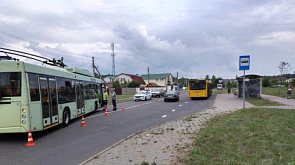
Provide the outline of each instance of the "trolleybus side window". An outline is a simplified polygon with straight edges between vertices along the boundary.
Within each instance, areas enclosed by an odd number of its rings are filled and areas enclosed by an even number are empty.
[[[84,90],[85,100],[94,99],[95,99],[95,92],[94,88],[95,84],[93,84],[90,82],[84,82]]]
[[[38,76],[39,75],[30,73],[28,74],[29,80],[29,85],[30,93],[31,101],[40,101],[39,85],[38,84]]]
[[[0,85],[1,93],[2,97],[8,97],[17,96],[21,96],[21,73],[19,72],[4,72],[0,73]]]
[[[57,86],[58,96],[58,100],[59,104],[67,103],[70,102],[74,102],[76,101],[75,90],[74,84],[73,82],[74,80],[67,79],[61,78],[57,78]]]

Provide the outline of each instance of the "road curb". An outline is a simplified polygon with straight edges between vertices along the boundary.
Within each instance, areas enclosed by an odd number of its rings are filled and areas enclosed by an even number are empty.
[[[218,94],[214,94],[216,95],[213,103],[211,109],[214,110],[214,109],[215,105],[214,107],[216,100],[216,98]]]
[[[128,136],[124,138],[118,142],[109,147],[95,155],[91,157],[79,164],[77,165],[83,165],[89,162],[95,158],[96,157],[111,149],[115,147],[126,140],[127,140],[140,133],[144,132],[148,130],[162,125],[176,120],[182,119],[182,118],[178,118],[180,119],[177,119],[170,121],[160,124],[159,124],[155,126],[150,127],[139,131]],[[186,117],[182,117],[184,118]]]

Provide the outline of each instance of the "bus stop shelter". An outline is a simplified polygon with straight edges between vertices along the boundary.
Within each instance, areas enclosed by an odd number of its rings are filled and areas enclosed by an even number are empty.
[[[245,97],[248,98],[261,98],[261,92],[262,80],[262,76],[258,75],[250,74],[252,75],[245,75]],[[237,77],[238,83],[238,97],[242,97],[243,91],[243,76],[239,77]]]

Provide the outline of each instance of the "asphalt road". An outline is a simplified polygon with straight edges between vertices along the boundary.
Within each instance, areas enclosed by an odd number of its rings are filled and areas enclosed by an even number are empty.
[[[97,112],[85,116],[86,127],[80,127],[81,123],[81,118],[73,120],[68,127],[60,129],[56,127],[43,132],[39,132],[33,133],[34,142],[38,145],[31,147],[27,147],[23,146],[27,143],[27,134],[0,134],[0,156],[1,164],[20,164],[25,165],[30,164],[47,165],[56,164],[69,165],[78,164],[109,147],[115,143],[134,133],[150,127],[192,114],[199,112],[206,109],[211,108],[215,99],[215,95],[212,95],[209,99],[195,100],[190,100],[187,96],[187,92],[182,94],[179,102],[163,102],[163,98],[158,98],[156,103],[154,98],[150,101],[143,101],[143,105],[140,105],[140,102],[134,102],[132,101],[124,103],[125,110],[121,111],[122,104],[117,104],[118,110],[116,111],[109,111],[109,116],[104,116],[104,112]],[[110,105],[108,109],[112,109]]]

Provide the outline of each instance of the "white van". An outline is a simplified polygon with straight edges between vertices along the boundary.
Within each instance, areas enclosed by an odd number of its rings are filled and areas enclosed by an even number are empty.
[[[217,84],[217,90],[222,90],[222,84]]]

